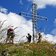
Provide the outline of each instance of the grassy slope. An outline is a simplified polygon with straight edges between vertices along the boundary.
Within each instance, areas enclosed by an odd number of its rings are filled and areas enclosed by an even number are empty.
[[[28,44],[30,43],[20,44],[12,44],[14,45],[10,44],[1,44],[0,47],[0,52],[1,54],[2,50],[6,50],[9,54],[9,56],[56,56],[56,49],[52,47],[55,46],[51,44],[46,42],[40,42],[42,43],[32,44],[34,43]]]

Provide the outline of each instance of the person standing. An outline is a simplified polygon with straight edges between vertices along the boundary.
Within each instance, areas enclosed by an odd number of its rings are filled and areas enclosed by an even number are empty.
[[[7,31],[7,35],[6,44],[8,40],[10,42],[8,43],[13,43],[14,35],[15,37],[14,30],[11,26]]]
[[[41,42],[41,41],[42,36],[40,32],[38,35],[39,36],[38,41],[38,43]]]
[[[32,37],[28,32],[28,36],[26,36],[29,43],[31,42],[31,37]]]

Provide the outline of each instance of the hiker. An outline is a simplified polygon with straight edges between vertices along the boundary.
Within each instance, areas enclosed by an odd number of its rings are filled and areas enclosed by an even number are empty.
[[[10,42],[8,43],[13,43],[14,35],[15,37],[14,30],[11,26],[7,31],[7,35],[6,44],[8,40]]]
[[[31,42],[31,37],[32,37],[28,32],[28,36],[26,36],[29,43]]]
[[[38,41],[38,42],[42,42],[41,41],[42,36],[40,32],[38,35],[39,36]]]

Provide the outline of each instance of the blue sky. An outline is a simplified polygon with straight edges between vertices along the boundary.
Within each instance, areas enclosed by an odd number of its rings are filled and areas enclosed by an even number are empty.
[[[51,34],[54,29],[56,29],[55,23],[56,25],[56,23],[53,22],[55,22],[56,14],[56,6],[49,5],[47,4],[45,8],[38,9],[37,12],[40,16],[44,16],[48,18],[48,21],[47,22],[42,20],[39,20],[37,25],[38,25],[39,30],[46,33],[47,35],[47,33],[50,34]],[[0,0],[0,7],[2,7],[8,9],[8,12],[13,12],[19,14],[19,12],[22,12],[31,13],[32,3],[32,1],[24,0]],[[26,18],[27,20],[31,18]],[[45,28],[45,32],[44,30]],[[55,31],[54,32],[55,34]]]

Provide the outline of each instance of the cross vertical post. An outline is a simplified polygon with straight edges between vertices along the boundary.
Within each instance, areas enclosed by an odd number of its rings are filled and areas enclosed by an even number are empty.
[[[32,5],[32,28],[33,34],[32,32],[33,37],[33,41],[34,43],[34,39],[36,36],[36,20],[37,10],[37,6],[34,2]]]

